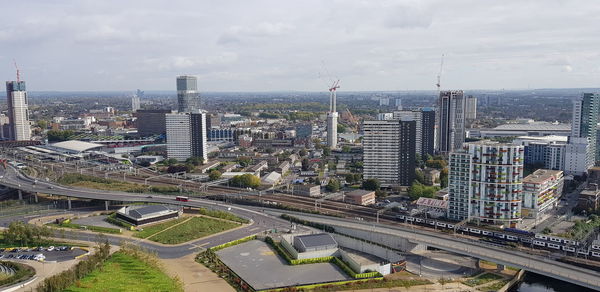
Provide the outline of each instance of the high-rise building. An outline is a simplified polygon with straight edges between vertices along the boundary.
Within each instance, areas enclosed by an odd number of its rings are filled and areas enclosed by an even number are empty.
[[[404,120],[387,120],[365,121],[363,125],[364,134],[363,139],[363,175],[364,179],[378,179],[383,187],[398,186],[407,186],[411,185],[414,179],[415,169],[416,165],[415,160],[415,147],[416,121],[405,118]]]
[[[588,138],[588,150],[589,160],[593,163],[600,160],[596,143],[597,135],[598,116],[600,113],[600,94],[588,93],[584,93],[582,97],[574,102],[573,110],[572,127],[571,136],[579,138]]]
[[[438,101],[438,125],[437,129],[438,133],[437,138],[437,151],[441,153],[448,153],[461,148],[465,138],[465,117],[464,119],[465,107],[464,94],[462,90],[458,90],[456,91],[441,91]]]
[[[593,152],[591,149],[589,138],[583,137],[569,137],[569,141],[565,146],[564,165],[563,169],[566,175],[581,175],[586,174],[588,170],[594,166],[594,157]]]
[[[449,204],[448,215],[450,219],[461,221],[467,219],[478,222],[515,227],[522,220],[521,210],[523,195],[523,165],[524,151],[523,146],[483,140],[476,142],[464,143],[462,148],[450,153],[449,160]]]
[[[138,110],[134,115],[137,117],[136,122],[139,136],[148,136],[166,134],[166,114],[171,113],[171,110],[163,109],[154,109],[152,110]]]
[[[470,123],[477,119],[477,104],[478,100],[477,97],[475,97],[471,95],[469,95],[465,100],[465,120]]]
[[[336,94],[336,89],[340,87],[335,83],[330,90],[330,109],[327,115],[327,145],[332,149],[337,148],[337,143],[338,137],[337,133],[338,117],[339,115],[336,108],[337,101]]]
[[[28,102],[25,81],[16,80],[18,81],[6,81],[7,99],[7,106],[9,122],[10,126],[9,127],[10,132],[9,135],[10,139],[18,141],[23,140],[31,140],[31,133],[28,112]]]
[[[402,99],[399,98],[395,100],[395,105],[397,110],[403,110],[402,103]]]
[[[421,111],[422,118],[421,119],[421,125],[422,123],[421,129],[422,133],[421,138],[421,154],[423,158],[426,154],[432,155],[434,154],[435,146],[435,110],[431,108],[422,108]]]
[[[416,153],[422,154],[422,114],[421,110],[405,110],[401,111],[395,111],[393,114],[393,119],[404,120],[411,120],[415,121],[415,149]]]
[[[188,112],[180,113],[174,113],[166,114],[167,150],[167,154],[168,158],[173,158],[182,161],[192,157],[197,157],[202,158],[204,162],[208,159],[207,144],[206,113],[201,111],[197,111],[193,113]]]
[[[198,91],[197,82],[197,77],[193,76],[182,76],[177,76],[176,82],[177,90],[178,112],[197,112],[200,108],[200,99]]]
[[[137,111],[141,108],[140,103],[140,97],[136,94],[134,94],[131,98],[131,102],[132,112],[136,112]]]

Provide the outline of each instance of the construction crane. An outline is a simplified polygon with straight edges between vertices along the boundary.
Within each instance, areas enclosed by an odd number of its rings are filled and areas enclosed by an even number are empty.
[[[17,77],[16,81],[19,82],[20,80],[20,71],[17,65],[16,60],[13,59],[13,61],[16,71],[16,79]]]
[[[329,88],[330,93],[331,91],[330,98],[330,112],[336,112],[336,89],[340,88],[339,82],[340,82],[339,78],[338,80],[333,82],[333,83]]]
[[[440,92],[441,88],[441,77],[443,68],[444,60],[444,54],[442,54],[441,57],[440,69],[438,74],[437,77],[437,81],[436,85],[438,93]]]

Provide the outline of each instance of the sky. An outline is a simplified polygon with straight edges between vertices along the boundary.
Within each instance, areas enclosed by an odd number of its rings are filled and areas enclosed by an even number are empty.
[[[266,1],[260,0],[178,1],[54,0],[2,0],[3,13],[0,19],[0,76],[6,80],[15,80],[15,59],[30,91],[159,90],[175,90],[175,75],[197,75],[199,91],[325,91],[334,79],[340,79],[341,91],[386,90],[434,90],[443,54],[444,58],[441,80],[441,89],[503,89],[600,87],[600,0],[465,0],[397,1],[381,0],[349,1],[338,0]]]

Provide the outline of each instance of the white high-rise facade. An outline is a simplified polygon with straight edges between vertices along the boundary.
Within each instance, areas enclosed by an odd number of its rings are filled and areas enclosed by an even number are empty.
[[[327,145],[332,149],[338,148],[337,147],[337,137],[338,113],[336,112],[329,112],[327,115]]]
[[[332,149],[337,148],[337,144],[338,136],[337,131],[338,119],[339,115],[336,108],[336,102],[337,104],[336,95],[336,89],[339,88],[338,81],[329,89],[330,93],[330,107],[329,111],[327,115],[327,145]]]
[[[463,220],[468,219],[472,221],[514,227],[521,221],[522,217],[521,211],[523,195],[523,171],[524,147],[519,145],[501,143],[490,141],[464,143],[462,149],[450,153],[449,162],[449,201],[448,218],[455,220]]]
[[[10,139],[16,141],[27,140],[31,139],[30,121],[28,115],[28,102],[25,82],[20,80],[16,81],[6,81],[8,115],[9,121]]]
[[[186,113],[176,113],[166,114],[167,154],[168,158],[173,158],[182,161],[192,157],[201,157],[203,161],[207,161],[208,157],[207,147],[206,112],[198,111],[194,113],[184,112]]]
[[[415,171],[415,127],[416,129],[415,121],[409,118],[403,118],[400,120],[386,120],[364,121],[363,128],[364,133],[363,140],[363,175],[364,179],[378,179],[382,186],[388,187],[395,186],[407,186],[411,185],[414,179]]]
[[[134,94],[131,99],[131,102],[132,112],[136,112],[137,111],[141,108],[140,101],[140,97],[136,94]]]

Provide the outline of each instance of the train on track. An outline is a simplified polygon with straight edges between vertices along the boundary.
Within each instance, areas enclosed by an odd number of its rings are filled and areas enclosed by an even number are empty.
[[[561,251],[569,255],[592,259],[600,261],[600,244],[593,244],[589,247],[584,246],[581,242],[569,239],[537,233],[527,231],[513,228],[505,228],[502,230],[491,230],[482,228],[463,225],[459,226],[452,222],[443,221],[399,214],[396,219],[407,223],[420,225],[436,229],[449,230],[468,234],[473,236],[480,237],[480,240],[497,245],[504,245],[519,244],[534,248],[555,251]]]

